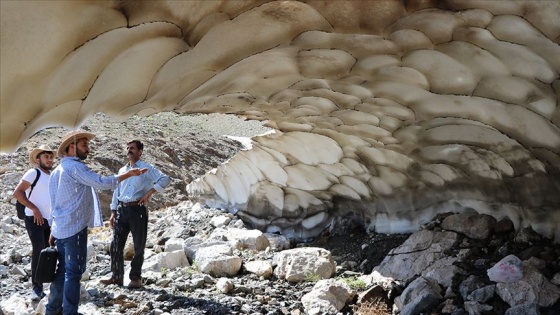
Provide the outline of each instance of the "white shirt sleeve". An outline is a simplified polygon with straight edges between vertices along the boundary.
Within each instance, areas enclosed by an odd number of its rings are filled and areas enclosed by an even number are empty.
[[[36,169],[30,169],[24,174],[21,180],[25,180],[26,181],[31,185],[35,180],[37,176],[37,172]],[[29,187],[26,191],[27,196],[28,195],[30,190],[30,188]]]

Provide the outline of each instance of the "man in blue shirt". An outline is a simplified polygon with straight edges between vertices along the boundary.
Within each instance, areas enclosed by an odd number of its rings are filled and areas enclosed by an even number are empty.
[[[59,314],[62,310],[64,315],[71,314],[78,314],[78,306],[80,299],[80,281],[86,266],[87,250],[87,227],[102,226],[102,220],[99,202],[95,189],[115,189],[120,182],[130,177],[144,174],[148,169],[135,168],[119,175],[103,176],[98,175],[83,163],[90,151],[88,142],[96,136],[92,134],[78,130],[64,135],[58,150],[58,155],[63,157],[59,164],[51,174],[49,182],[49,193],[51,200],[52,220],[51,235],[49,239],[50,246],[54,246],[55,240],[58,252],[58,267],[55,278],[50,287],[50,292],[45,315]]]
[[[142,284],[142,267],[144,259],[144,252],[147,236],[148,214],[146,206],[153,193],[157,191],[163,192],[165,187],[169,185],[170,178],[158,170],[152,165],[140,160],[143,150],[143,143],[137,139],[127,143],[127,155],[129,162],[118,171],[120,175],[134,168],[144,168],[149,171],[140,176],[128,179],[120,183],[114,192],[111,206],[112,212],[110,223],[114,230],[114,235],[110,250],[112,278],[100,280],[104,285],[114,284],[122,286],[124,275],[124,262],[123,253],[128,235],[132,233],[134,248],[134,255],[131,262],[131,269],[129,275],[130,282],[128,288],[140,288]]]

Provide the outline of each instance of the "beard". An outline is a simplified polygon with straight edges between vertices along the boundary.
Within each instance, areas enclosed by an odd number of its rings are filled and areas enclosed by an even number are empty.
[[[82,151],[78,147],[76,151],[78,158],[79,156],[80,160],[85,160],[87,157],[89,153],[89,152]]]
[[[45,170],[49,170],[48,171],[52,170],[52,165],[50,166],[46,166],[48,165],[41,163],[43,162],[39,162],[39,167]]]

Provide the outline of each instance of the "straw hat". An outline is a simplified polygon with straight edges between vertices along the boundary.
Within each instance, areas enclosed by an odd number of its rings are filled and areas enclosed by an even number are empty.
[[[29,156],[29,160],[33,165],[37,165],[37,164],[36,160],[38,155],[43,152],[51,152],[56,158],[56,152],[53,150],[47,145],[42,145],[32,150]]]
[[[66,148],[72,143],[76,142],[81,139],[85,138],[89,140],[95,138],[95,135],[91,133],[85,131],[79,130],[75,130],[77,131],[73,131],[66,134],[62,137],[61,143],[58,149],[58,156],[62,156],[66,155]]]

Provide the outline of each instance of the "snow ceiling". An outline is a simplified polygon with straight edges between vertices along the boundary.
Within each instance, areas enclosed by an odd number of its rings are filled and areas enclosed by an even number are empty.
[[[37,131],[50,126],[77,127],[90,116],[100,111],[119,119],[165,111],[181,113],[227,113],[264,122],[277,133],[254,138],[253,149],[241,153],[187,187],[192,198],[235,212],[255,227],[300,238],[315,236],[337,217],[354,217],[376,232],[393,233],[412,231],[438,213],[475,211],[512,219],[518,229],[529,225],[542,234],[560,239],[560,1],[425,0],[411,1],[206,1],[1,1],[0,150],[10,153]]]

